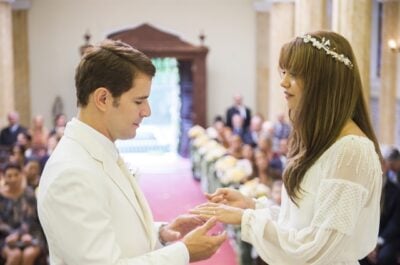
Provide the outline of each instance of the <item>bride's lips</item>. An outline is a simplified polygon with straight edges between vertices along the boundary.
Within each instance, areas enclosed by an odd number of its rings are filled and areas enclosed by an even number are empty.
[[[287,92],[284,92],[286,99],[287,99],[294,96],[294,95]]]

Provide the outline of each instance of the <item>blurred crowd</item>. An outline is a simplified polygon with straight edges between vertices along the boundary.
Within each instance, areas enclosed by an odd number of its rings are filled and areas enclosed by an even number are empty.
[[[43,116],[39,115],[32,119],[31,126],[27,128],[20,124],[19,119],[19,114],[14,111],[7,114],[8,125],[0,130],[0,236],[0,247],[1,253],[0,260],[0,264],[16,264],[20,265],[47,264],[47,248],[44,235],[38,219],[36,204],[36,197],[35,192],[39,184],[40,175],[45,164],[50,155],[63,134],[66,123],[66,116],[62,114],[57,115],[54,123],[54,127],[50,130],[45,127]]]

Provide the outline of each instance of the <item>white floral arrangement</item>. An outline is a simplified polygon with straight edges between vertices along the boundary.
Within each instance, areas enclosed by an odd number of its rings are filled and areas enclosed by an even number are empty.
[[[215,148],[219,145],[218,142],[209,138],[209,141],[208,141],[203,145],[199,148],[199,154],[203,155],[207,153],[211,150]]]
[[[206,133],[209,137],[213,139],[217,139],[219,134],[218,135],[218,131],[213,127],[210,127],[206,129]]]
[[[221,145],[219,143],[216,147],[210,150],[205,154],[204,159],[209,162],[215,161],[223,156],[227,153],[227,149]]]
[[[252,174],[252,169],[251,162],[246,159],[241,159],[239,160],[234,157],[230,155],[227,155],[217,160],[216,164],[216,168],[217,176],[222,184],[226,185],[231,184],[236,184],[241,182]]]
[[[260,183],[259,179],[257,178],[248,181],[239,187],[239,190],[243,195],[254,198],[259,198],[264,196],[269,197],[270,197],[271,193],[271,189],[269,187],[264,184]]]
[[[246,173],[242,168],[238,167],[232,167],[234,168],[227,169],[224,174],[219,177],[221,178],[219,178],[222,184],[226,185],[236,183],[240,183],[243,179],[247,177],[246,174]]]
[[[331,56],[336,60],[341,62],[350,68],[353,68],[353,65],[349,58],[347,57],[343,54],[339,54],[331,49],[330,46],[330,41],[326,39],[323,37],[320,42],[318,39],[317,39],[308,34],[305,35],[300,38],[302,38],[304,43],[311,43],[313,47],[314,47],[320,50],[323,49],[326,53],[326,54]]]
[[[198,148],[202,147],[203,146],[209,142],[210,140],[208,136],[204,134],[202,135],[200,135],[196,137],[193,141],[193,145]]]
[[[251,161],[247,159],[239,159],[236,166],[237,167],[241,169],[245,172],[247,178],[253,174],[253,167]]]
[[[196,125],[194,126],[188,130],[188,134],[189,138],[193,139],[205,134],[205,129],[202,127],[198,125]]]
[[[216,165],[215,163],[215,168],[217,172],[224,172],[229,169],[235,167],[237,160],[236,158],[230,155],[226,155],[228,156],[224,156],[217,160]]]

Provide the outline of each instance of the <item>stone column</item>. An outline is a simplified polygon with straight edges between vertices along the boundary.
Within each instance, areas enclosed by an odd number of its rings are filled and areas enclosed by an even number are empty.
[[[397,59],[400,54],[391,51],[388,45],[388,40],[393,39],[397,40],[399,35],[399,30],[400,2],[396,1],[386,1],[382,3],[383,7],[382,19],[381,68],[381,83],[379,99],[379,140],[382,144],[395,145],[396,118],[397,84],[396,76],[397,70]]]
[[[270,37],[270,14],[267,6],[263,4],[255,5],[256,15],[256,69],[257,73],[256,82],[256,112],[261,113],[264,117],[268,117],[268,105],[269,93],[268,93],[270,74],[270,61],[269,48],[271,40]]]
[[[360,72],[364,91],[364,94],[367,106],[369,106],[370,90],[370,69],[371,37],[372,0],[332,0],[332,29],[346,37],[351,44],[353,49]]]
[[[280,86],[280,81],[281,79],[278,71],[280,50],[283,44],[293,39],[294,35],[294,20],[295,6],[294,1],[284,0],[286,1],[272,1],[270,12],[270,79],[268,105],[269,109],[267,118],[274,121],[279,113],[287,113],[287,105],[284,97],[283,90]]]
[[[13,11],[13,31],[14,53],[14,66],[15,76],[14,81],[15,87],[14,91],[15,107],[20,115],[20,123],[26,126],[29,126],[31,118],[31,102],[29,80],[29,60],[28,37],[28,9],[21,9]]]
[[[328,21],[329,17],[327,13],[327,0],[296,0],[295,11],[295,29],[296,35],[301,35],[305,33],[320,30],[326,30],[329,24]]]
[[[6,126],[6,117],[8,112],[14,109],[14,72],[13,53],[12,30],[12,10],[11,3],[14,0],[0,0],[0,127]]]

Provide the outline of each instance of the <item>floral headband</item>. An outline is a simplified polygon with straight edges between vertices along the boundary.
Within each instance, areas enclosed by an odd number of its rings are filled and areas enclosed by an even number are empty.
[[[308,43],[311,42],[312,46],[316,47],[318,50],[323,49],[326,53],[326,54],[331,56],[336,60],[341,62],[351,69],[352,67],[353,69],[353,65],[349,58],[344,55],[345,54],[339,54],[336,52],[330,49],[330,41],[325,39],[324,36],[320,41],[317,39],[308,34],[304,35],[299,38],[302,38],[304,43]]]

